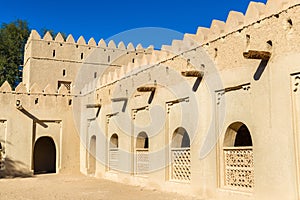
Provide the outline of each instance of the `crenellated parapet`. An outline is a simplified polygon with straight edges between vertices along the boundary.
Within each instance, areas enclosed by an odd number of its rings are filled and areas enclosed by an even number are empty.
[[[74,100],[80,97],[80,94],[75,94],[73,89],[70,93],[63,84],[57,91],[52,85],[48,85],[44,89],[35,83],[30,88],[26,87],[22,82],[13,90],[8,82],[4,82],[0,88],[0,101],[3,105],[3,109],[8,111],[3,115],[7,114],[9,115],[12,113],[23,115],[22,113],[18,111],[18,104],[22,105],[21,108],[26,110],[26,112],[34,114],[35,113],[40,113],[39,116],[45,116],[50,113],[56,113],[57,116],[66,112],[72,111],[73,104]]]
[[[166,60],[174,56],[174,54],[170,54],[169,52],[165,51],[156,51],[151,48],[153,47],[149,47],[152,49],[150,53],[146,53],[139,56],[135,57],[134,61],[131,61],[121,66],[122,67],[115,68],[111,70],[104,72],[98,81],[96,88],[98,88],[102,87],[106,85],[112,84],[117,81],[131,76],[136,73],[145,69],[148,69],[149,67],[157,65]]]
[[[30,56],[37,57],[53,58],[64,59],[71,61],[77,61],[79,62],[85,59],[88,55],[83,55],[80,53],[84,53],[88,54],[92,50],[96,48],[101,48],[106,50],[121,51],[141,51],[145,50],[140,43],[135,48],[131,42],[126,46],[122,41],[117,44],[112,40],[107,43],[102,39],[97,43],[94,38],[90,38],[87,43],[83,36],[80,36],[76,42],[74,38],[71,34],[67,36],[66,41],[63,37],[61,33],[58,33],[54,38],[49,31],[45,34],[42,38],[36,30],[32,30],[29,38],[26,44],[25,48],[27,52],[25,56],[25,63]],[[34,42],[39,42],[39,46],[34,46],[34,48],[30,50],[30,44]],[[77,55],[72,56],[66,53],[70,51],[73,53],[77,53]],[[53,51],[47,51],[47,49],[51,50]],[[40,44],[44,43],[45,45]],[[66,49],[67,51],[63,50]]]
[[[6,81],[1,85],[0,90],[0,94],[13,94],[20,95],[22,94],[30,96],[30,95],[34,95],[53,96],[78,96],[79,94],[80,93],[76,93],[75,89],[72,89],[71,91],[67,89],[65,85],[61,85],[56,91],[55,87],[49,84],[43,89],[36,83],[35,83],[29,88],[24,84],[22,82],[18,84],[18,86],[13,90],[9,83]]]
[[[272,40],[276,40],[280,34],[281,41],[285,38],[292,40],[295,36],[290,35],[293,32],[289,32],[289,35],[285,35],[290,30],[292,26],[298,24],[298,18],[294,15],[292,10],[300,5],[300,0],[270,0],[266,3],[250,2],[244,16],[244,13],[233,11],[229,12],[227,19],[225,22],[217,20],[213,20],[210,27],[198,27],[196,34],[185,34],[183,40],[174,40],[171,45],[163,45],[161,49],[171,54],[180,55],[187,53],[192,54],[193,51],[199,48],[206,50],[210,58],[222,65],[220,68],[227,65],[227,61],[234,60],[233,64],[243,62],[243,58],[242,53],[251,49],[255,49],[263,51],[271,51],[273,44]],[[277,33],[271,28],[275,25],[279,32]],[[258,29],[267,32],[268,34],[259,32]],[[280,30],[280,26],[282,26],[284,30]]]
[[[100,78],[97,84],[97,88],[114,83],[121,79],[132,76],[132,75],[156,65],[181,55],[191,56],[185,60],[193,59],[193,53],[199,48],[204,48],[207,52],[211,59],[219,65],[218,68],[229,67],[228,63],[238,63],[237,65],[243,65],[243,63],[250,63],[243,56],[243,52],[246,52],[250,49],[255,49],[263,51],[272,51],[272,42],[278,34],[269,30],[272,23],[280,26],[288,20],[288,14],[284,15],[286,11],[291,9],[300,4],[300,0],[269,0],[266,4],[254,2],[250,2],[247,10],[245,14],[235,11],[231,11],[228,15],[226,22],[215,20],[212,21],[210,28],[199,27],[196,34],[185,34],[183,40],[173,40],[172,45],[164,45],[161,47],[161,51],[154,51],[149,55],[146,54],[141,57],[134,59],[134,62],[129,62],[106,72]],[[269,31],[268,37],[260,32]],[[280,37],[285,37],[283,32]],[[285,15],[279,20],[279,16]],[[231,64],[230,68],[236,65]]]
[[[124,65],[136,58],[153,51],[153,47],[149,48],[143,48],[141,44],[138,44],[135,48],[131,42],[127,46],[122,42],[116,43],[112,40],[107,43],[102,39],[97,43],[94,38],[91,38],[87,41],[82,35],[76,41],[72,35],[69,35],[65,40],[60,32],[55,37],[50,34],[50,32],[46,32],[44,36],[41,36],[36,30],[32,30],[25,48],[25,52],[23,74],[23,82],[27,87],[31,88],[34,83],[39,84],[43,89],[49,84],[53,85],[56,90],[58,90],[61,84],[67,86],[68,90],[75,85],[76,76],[80,76],[81,71],[81,67],[87,63],[90,65],[96,66],[100,68],[107,68],[111,66],[119,66]],[[95,77],[85,77],[92,80]]]
[[[247,10],[245,14],[235,11],[231,11],[228,15],[226,22],[215,20],[212,21],[210,28],[202,27],[198,27],[196,34],[185,34],[184,41],[192,40],[201,45],[208,43],[219,38],[221,38],[236,31],[240,30],[248,26],[267,18],[280,13],[287,9],[296,5],[300,4],[300,0],[269,0],[266,4],[258,2],[250,2]]]
[[[100,57],[96,64],[105,68],[104,73],[99,74],[97,81],[92,88],[98,88],[112,83],[155,65],[181,55],[188,53],[190,57],[187,60],[194,57],[192,52],[198,48],[204,48],[208,53],[212,60],[217,62],[217,58],[220,58],[218,64],[227,66],[227,61],[234,60],[234,63],[240,63],[244,62],[243,53],[252,48],[267,51],[271,49],[272,43],[272,39],[265,39],[263,34],[261,38],[262,41],[258,41],[256,35],[252,34],[253,30],[264,25],[270,19],[275,19],[286,10],[290,9],[300,4],[300,0],[269,0],[266,4],[262,3],[250,2],[247,10],[245,14],[235,11],[231,11],[228,15],[226,22],[217,20],[213,20],[209,28],[203,27],[198,28],[196,34],[185,34],[183,40],[174,40],[171,45],[163,45],[160,51],[156,51],[151,47],[145,48],[139,43],[135,48],[131,42],[127,46],[122,42],[117,44],[113,41],[105,42],[102,38],[98,43],[92,38],[87,41],[81,35],[76,42],[72,35],[70,34],[65,41],[60,33],[54,37],[48,32],[42,37],[34,30],[32,31],[26,47],[30,49],[30,45],[37,43],[32,50],[27,50],[32,58],[36,58],[35,62],[31,62],[28,66],[37,66],[30,71],[39,74],[38,70],[44,67],[41,71],[51,69],[51,71],[58,71],[65,69],[66,73],[59,73],[54,76],[57,80],[47,82],[54,86],[55,90],[59,91],[59,85],[57,81],[61,81],[70,82],[73,87],[74,80],[81,66],[89,55],[96,50]],[[38,79],[28,84],[25,80],[25,84],[31,87],[33,83],[39,83],[43,81]],[[46,83],[39,84],[45,89]],[[83,91],[89,91],[88,87]],[[230,48],[231,56],[228,55]],[[44,59],[45,62],[39,62]],[[94,78],[88,78],[90,81]]]

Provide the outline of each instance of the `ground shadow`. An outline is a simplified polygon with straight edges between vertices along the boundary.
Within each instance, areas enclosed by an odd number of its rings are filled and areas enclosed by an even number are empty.
[[[253,78],[254,78],[255,81],[258,81],[261,77],[263,73],[264,72],[269,60],[262,60],[260,63],[260,64],[255,73]]]
[[[199,87],[202,80],[202,77],[198,77],[195,82],[192,89],[194,93],[195,92],[198,90],[198,86]]]
[[[155,89],[153,92],[152,90],[148,100],[148,104],[151,104],[154,98],[155,94]]]
[[[4,166],[5,164],[5,169],[1,170],[0,173],[0,178],[25,178],[32,177],[33,175],[31,171],[29,171],[24,163],[19,161],[15,161],[11,159],[8,157],[6,157],[5,159]]]

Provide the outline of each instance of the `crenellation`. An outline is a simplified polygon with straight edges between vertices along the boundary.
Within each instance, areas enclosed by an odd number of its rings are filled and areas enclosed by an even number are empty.
[[[226,21],[225,28],[225,33],[227,34],[232,32],[236,30],[242,29],[244,27],[245,17],[242,12],[230,11],[230,12]]]
[[[188,49],[184,47],[186,46],[185,45],[183,41],[181,40],[173,40],[172,43],[172,53],[179,54],[184,51]]]
[[[16,88],[15,89],[15,93],[17,94],[21,94],[29,92],[28,91],[26,87],[26,85],[21,82],[20,82]]]
[[[56,92],[56,91],[52,85],[50,84],[49,84],[44,88],[43,93],[46,94],[55,94]]]
[[[276,13],[283,11],[281,10],[288,9],[290,5],[289,1],[290,2],[294,2],[290,0],[268,0],[266,4],[266,14],[269,15],[278,14]]]
[[[29,93],[32,94],[42,94],[43,91],[42,90],[37,83],[34,83],[30,88]]]
[[[136,50],[143,50],[144,49],[142,45],[142,44],[139,43],[136,47]]]
[[[125,44],[121,41],[120,43],[119,41],[118,48],[118,49],[122,50],[126,50]]]
[[[203,44],[207,43],[209,38],[210,32],[210,30],[208,28],[204,27],[198,27],[196,34],[197,39],[198,38],[197,42],[199,42],[199,44]]]
[[[28,41],[31,40],[40,40],[41,38],[40,34],[35,30],[32,30],[29,37]]]
[[[172,50],[172,46],[168,45],[162,45],[161,49],[162,51],[171,52]]]
[[[69,34],[66,39],[66,43],[75,44],[75,41],[73,36],[71,35],[73,34]]]
[[[107,46],[108,48],[112,49],[116,49],[116,45],[114,41],[112,40],[110,40]]]
[[[5,93],[11,93],[12,91],[12,89],[9,83],[7,82],[9,81],[5,81],[1,86],[0,88],[0,92]]]
[[[55,38],[54,41],[57,42],[61,43],[65,42],[65,41],[61,33],[58,33]]]
[[[42,40],[47,41],[53,41],[53,38],[50,32],[48,31],[47,31],[44,36]]]
[[[86,43],[86,42],[83,36],[80,36],[77,41],[76,43],[79,45],[84,45],[85,47]]]
[[[225,26],[226,26],[225,22],[218,20],[213,20],[211,24],[210,31],[209,40],[213,40],[219,37],[224,34],[225,30]]]
[[[90,38],[88,42],[88,46],[95,47],[97,46],[96,42],[94,38]]]
[[[263,3],[254,2],[250,2],[248,6],[248,8],[245,15],[245,25],[249,25],[260,20],[264,18],[266,13],[266,5]]]
[[[129,51],[134,51],[135,49],[134,45],[130,42],[129,44],[128,42],[127,49]]]
[[[107,46],[105,41],[103,40],[105,39],[101,39],[98,43],[98,46],[104,48],[108,47]]]
[[[200,44],[197,39],[196,35],[195,34],[191,34],[185,33],[184,36],[183,40],[188,46],[195,47],[199,46]]]

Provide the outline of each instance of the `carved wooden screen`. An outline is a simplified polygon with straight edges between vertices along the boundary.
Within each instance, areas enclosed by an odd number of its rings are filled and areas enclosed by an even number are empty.
[[[190,148],[172,148],[171,152],[172,160],[172,169],[171,167],[172,180],[185,181],[190,181],[191,179],[191,160],[190,156],[191,156],[190,152]]]
[[[112,170],[116,170],[118,169],[119,157],[119,149],[117,148],[110,148],[109,151],[109,169]]]
[[[232,187],[240,189],[251,190],[254,186],[254,171],[253,156],[253,152],[252,147],[225,147],[227,148],[223,148],[224,154],[224,162],[225,178],[224,182],[226,187],[227,186]]]
[[[149,170],[149,153],[148,148],[138,148],[140,149],[136,149],[136,174],[143,174],[148,172]]]

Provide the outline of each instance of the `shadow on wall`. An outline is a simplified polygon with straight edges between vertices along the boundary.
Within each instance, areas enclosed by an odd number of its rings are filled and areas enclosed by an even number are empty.
[[[31,177],[33,176],[32,172],[27,169],[25,164],[19,161],[15,161],[11,159],[8,157],[6,157],[5,160],[5,169],[0,171],[0,178],[26,178]]]

